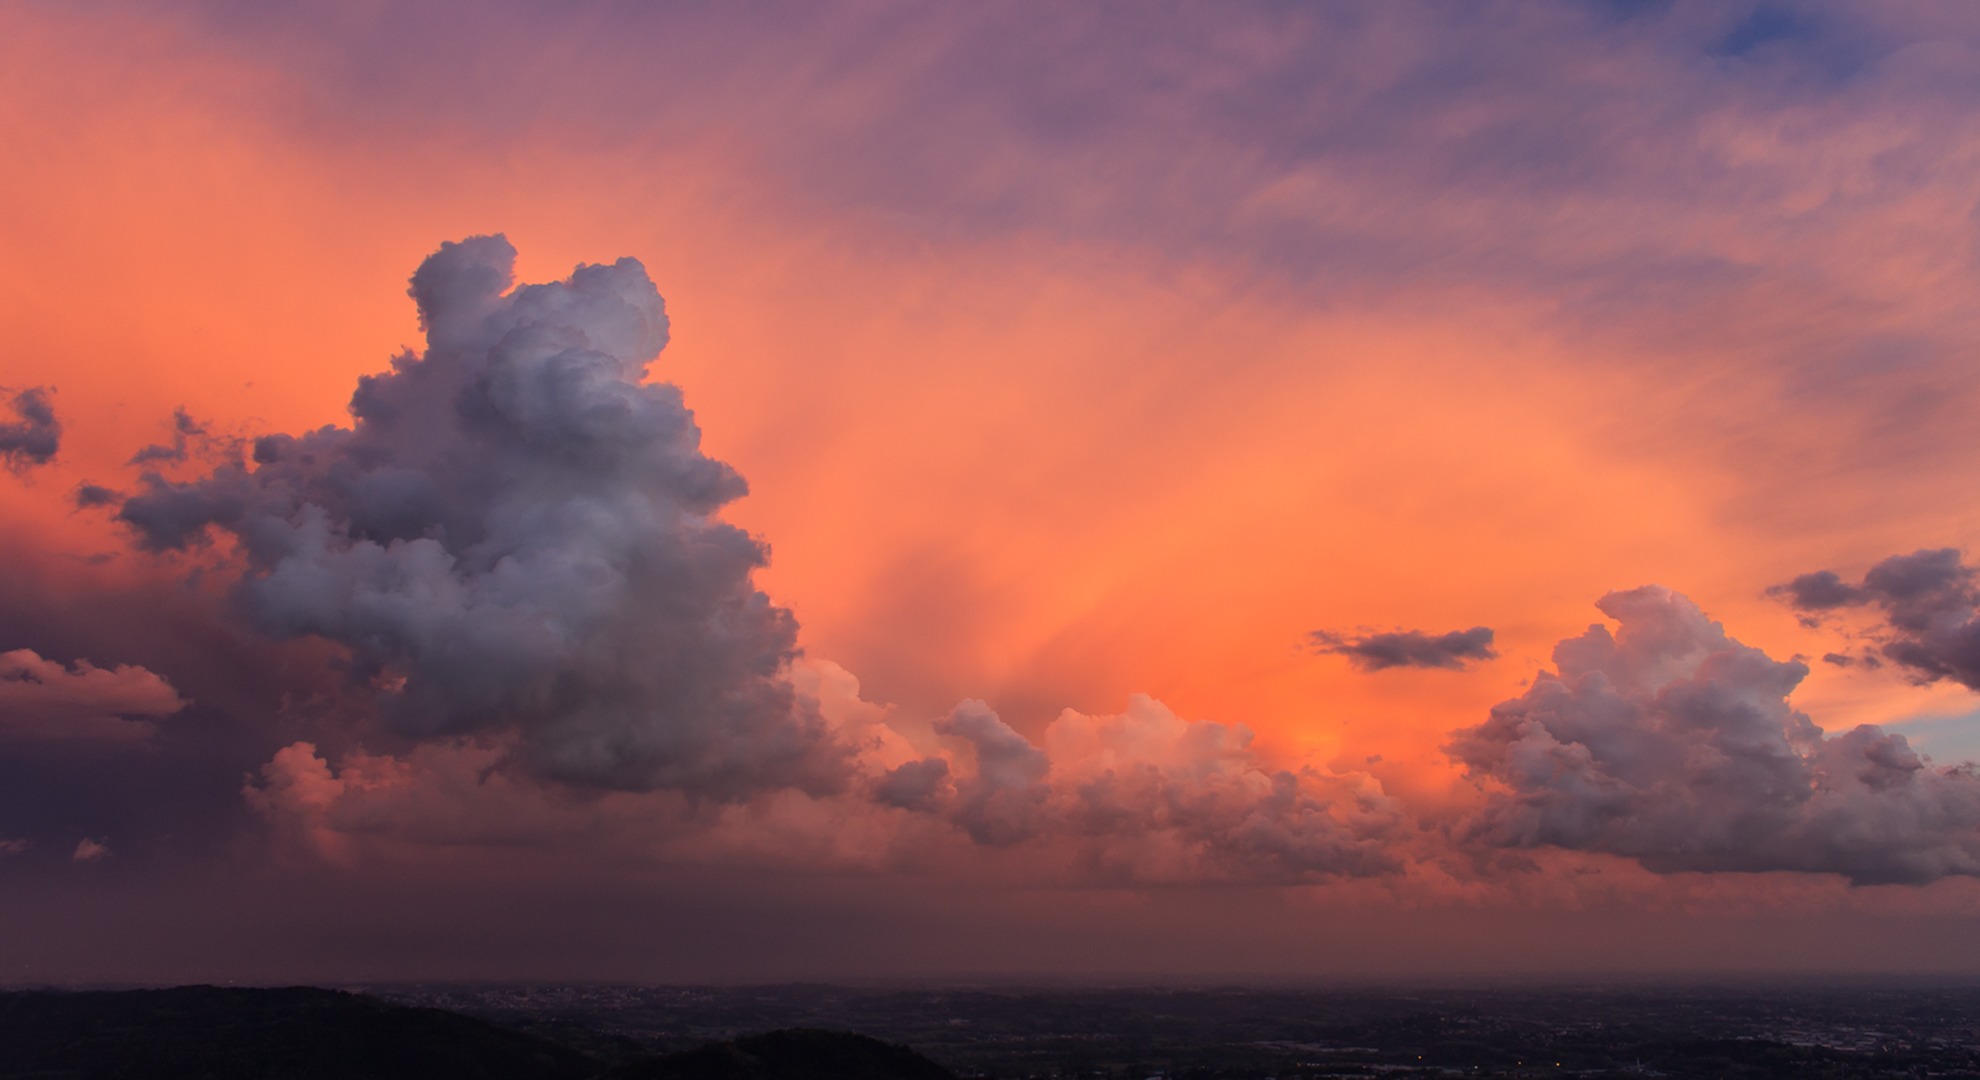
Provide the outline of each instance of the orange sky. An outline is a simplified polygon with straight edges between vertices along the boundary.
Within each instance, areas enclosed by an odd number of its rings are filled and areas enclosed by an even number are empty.
[[[652,373],[682,386],[710,453],[747,476],[752,493],[726,513],[774,549],[760,585],[799,618],[805,651],[856,673],[866,698],[926,719],[975,696],[1034,738],[1062,708],[1111,714],[1146,692],[1188,718],[1247,724],[1284,760],[1367,766],[1396,793],[1436,801],[1461,780],[1442,743],[1523,688],[1608,590],[1658,582],[1691,596],[1740,639],[1780,658],[1838,648],[1763,590],[1812,568],[1857,573],[1880,557],[1980,536],[1980,505],[1965,496],[1973,451],[1974,122],[1945,103],[1906,120],[1921,92],[1896,73],[1809,90],[1773,68],[1700,74],[1629,43],[1561,74],[1650,99],[1615,176],[1507,178],[1516,149],[1450,173],[1414,168],[1405,132],[1390,157],[1289,161],[1208,141],[1166,175],[1149,175],[1169,126],[1209,123],[1184,106],[1274,47],[1243,33],[1184,90],[1115,105],[1135,119],[1066,136],[960,75],[927,105],[932,150],[911,155],[885,131],[969,33],[925,18],[874,44],[867,14],[832,24],[827,47],[863,41],[869,63],[792,65],[804,35],[769,32],[725,69],[670,44],[646,66],[581,19],[536,36],[523,16],[474,32],[433,71],[418,71],[422,35],[375,11],[312,30],[301,21],[28,4],[0,13],[0,326],[0,385],[53,387],[66,433],[56,464],[0,481],[5,529],[49,554],[124,553],[99,575],[156,576],[105,519],[70,511],[75,484],[131,485],[130,454],[167,436],[174,407],[238,436],[342,423],[352,382],[420,340],[405,275],[443,240],[501,230],[518,246],[522,281],[556,280],[578,263],[640,258],[665,297],[675,336]],[[1820,664],[1793,700],[1828,730],[1972,711],[1970,692]],[[1501,658],[1466,671],[1360,672],[1304,646],[1311,630],[1458,629],[1493,626]],[[1524,107],[1515,93],[1392,120],[1454,146]],[[1980,753],[1970,722],[1902,728],[1941,759]],[[1672,144],[1693,156],[1635,177],[1626,165]],[[970,149],[939,141],[947,125],[970,126]],[[1291,255],[1268,240],[1329,237]],[[1685,7],[1679,38],[1711,19]]]

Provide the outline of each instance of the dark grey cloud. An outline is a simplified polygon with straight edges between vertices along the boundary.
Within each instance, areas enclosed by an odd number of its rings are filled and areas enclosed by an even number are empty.
[[[188,440],[201,438],[207,434],[206,426],[192,418],[183,406],[174,411],[172,431],[168,442],[163,444],[151,444],[139,450],[128,462],[133,465],[172,464],[185,462],[189,457]]]
[[[239,794],[241,778],[267,761],[276,748],[300,738],[317,738],[338,750],[351,744],[350,708],[334,696],[344,683],[322,643],[273,641],[244,627],[213,588],[145,572],[145,561],[121,560],[113,567],[42,550],[46,540],[29,530],[0,530],[0,564],[7,574],[0,595],[0,625],[7,632],[4,652],[27,651],[15,669],[21,673],[0,692],[0,834],[35,842],[20,863],[47,866],[84,835],[113,837],[122,865],[166,867],[186,860],[222,856],[255,821]]]
[[[935,809],[950,779],[950,768],[947,760],[939,757],[930,757],[911,761],[890,769],[874,786],[873,797],[883,805],[912,810],[926,811]]]
[[[1541,673],[1524,695],[1496,706],[1485,724],[1455,732],[1446,750],[1490,789],[1487,803],[1462,830],[1466,840],[1513,848],[1556,847],[1630,857],[1655,871],[1795,871],[1839,874],[1856,884],[1929,882],[1947,875],[1980,875],[1980,777],[1969,767],[1934,767],[1912,751],[1903,737],[1869,724],[1828,736],[1785,700],[1808,672],[1800,661],[1777,661],[1731,638],[1689,600],[1662,587],[1651,586],[1605,596],[1597,606],[1620,625],[1614,633],[1601,624],[1556,646],[1554,671]]]
[[[1869,569],[1860,583],[1849,584],[1831,570],[1805,574],[1769,591],[1801,611],[1818,613],[1845,607],[1875,607],[1885,620],[1876,632],[1880,654],[1921,682],[1952,680],[1980,690],[1980,589],[1976,589],[1976,570],[1965,564],[1959,551],[1950,548],[1923,550],[1888,558]]]
[[[200,544],[214,528],[234,536],[245,563],[237,597],[257,630],[278,639],[318,637],[348,649],[351,675],[397,732],[415,738],[500,734],[515,737],[514,763],[536,775],[583,786],[633,790],[668,788],[724,799],[785,785],[825,792],[843,784],[845,751],[785,677],[795,651],[796,622],[751,583],[767,555],[761,542],[715,515],[746,488],[734,470],[700,452],[699,431],[676,386],[642,381],[669,334],[663,303],[638,261],[581,266],[565,281],[511,288],[515,250],[500,235],[444,244],[411,279],[428,347],[396,358],[390,371],[361,379],[350,403],[353,425],[257,439],[251,463],[225,460],[183,483],[149,470],[118,513],[144,548],[165,553]],[[198,434],[182,413],[175,440]]]
[[[936,732],[966,742],[974,756],[974,770],[956,781],[955,801],[949,812],[953,820],[980,844],[1007,844],[1032,837],[1054,819],[1047,816],[1046,804],[1051,790],[1044,782],[1053,765],[1048,755],[1010,727],[982,701],[965,701],[933,725]]]
[[[0,457],[11,467],[19,468],[48,463],[58,453],[62,428],[47,391],[41,388],[30,388],[15,393],[8,406],[18,419],[9,423],[0,423]]]
[[[1788,583],[1769,589],[1770,594],[1785,597],[1796,608],[1807,611],[1824,611],[1861,602],[1863,596],[1858,589],[1845,583],[1834,571],[1820,571],[1798,576]]]
[[[77,487],[74,493],[74,504],[77,509],[94,509],[120,505],[124,497],[122,493],[108,487],[92,483],[83,483]]]
[[[1468,630],[1434,634],[1415,630],[1374,633],[1350,636],[1328,631],[1315,631],[1309,636],[1316,651],[1346,656],[1357,669],[1370,672],[1400,667],[1461,669],[1471,662],[1493,659],[1498,655],[1492,647],[1494,632],[1488,627],[1478,626]]]

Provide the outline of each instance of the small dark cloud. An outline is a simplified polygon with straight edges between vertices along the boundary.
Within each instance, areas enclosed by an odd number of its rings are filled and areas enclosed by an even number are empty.
[[[1801,575],[1786,584],[1772,587],[1768,591],[1769,595],[1785,598],[1795,608],[1805,611],[1824,611],[1861,602],[1863,597],[1860,591],[1844,582],[1835,572],[1826,570]]]
[[[1316,651],[1346,656],[1351,664],[1359,670],[1370,672],[1402,667],[1459,670],[1471,662],[1495,659],[1497,654],[1492,647],[1494,632],[1488,627],[1479,626],[1466,630],[1435,634],[1414,630],[1348,636],[1329,631],[1315,631],[1309,636]]]
[[[188,442],[207,435],[207,427],[192,417],[182,405],[174,411],[173,428],[169,443],[148,445],[133,455],[128,464],[134,465],[173,464],[185,462],[189,458]]]
[[[950,770],[947,761],[941,758],[925,758],[905,763],[889,771],[874,788],[874,798],[884,805],[913,810],[929,810],[938,806],[944,790],[950,784]]]
[[[8,465],[17,469],[49,462],[58,452],[62,428],[46,390],[42,388],[30,388],[14,394],[8,406],[19,419],[13,423],[0,424],[0,456]]]
[[[74,503],[77,509],[93,509],[114,506],[122,501],[124,495],[114,489],[91,483],[80,484],[74,494]]]
[[[1949,679],[1980,690],[1980,590],[1976,590],[1976,570],[1966,565],[1958,549],[1927,549],[1887,558],[1868,570],[1859,584],[1849,584],[1831,570],[1805,574],[1768,591],[1803,611],[1824,611],[1844,607],[1873,607],[1881,611],[1885,624],[1876,631],[1882,657],[1899,665],[1921,683]]]

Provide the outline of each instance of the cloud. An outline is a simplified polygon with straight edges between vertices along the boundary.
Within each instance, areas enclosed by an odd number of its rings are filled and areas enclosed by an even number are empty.
[[[280,638],[319,636],[349,649],[355,679],[373,689],[381,713],[403,734],[422,739],[517,732],[513,761],[536,774],[580,786],[622,790],[678,789],[723,800],[785,785],[825,791],[845,782],[844,750],[791,688],[785,671],[796,653],[796,621],[754,587],[751,574],[767,560],[762,543],[715,515],[746,488],[734,470],[700,452],[699,431],[676,386],[642,381],[669,334],[663,303],[638,261],[581,266],[565,281],[511,288],[515,250],[499,235],[445,244],[411,278],[428,348],[360,381],[350,403],[353,425],[257,439],[251,464],[229,460],[184,483],[148,471],[118,514],[150,551],[197,546],[215,528],[233,536],[246,562],[240,596],[259,631]]]
[[[1033,744],[981,701],[965,701],[931,726],[945,744],[940,752],[886,771],[874,793],[883,803],[937,815],[979,844],[1002,848],[1028,844],[1069,847],[1079,865],[1105,879],[1142,882],[1214,880],[1295,881],[1385,875],[1401,869],[1391,845],[1404,826],[1401,810],[1370,776],[1276,767],[1251,749],[1252,732],[1240,725],[1184,720],[1158,700],[1135,694],[1122,714],[1090,715],[1067,709],[1046,728],[1041,746]]]
[[[1833,571],[1822,571],[1801,575],[1786,584],[1772,587],[1768,591],[1772,595],[1785,597],[1797,609],[1808,611],[1824,611],[1861,602],[1863,598],[1858,589],[1847,584]]]
[[[336,864],[351,864],[366,841],[460,846],[477,844],[512,845],[530,842],[568,844],[577,839],[573,818],[588,823],[594,844],[608,822],[596,805],[580,808],[557,805],[545,789],[500,773],[501,750],[460,740],[422,745],[403,756],[371,754],[360,750],[346,754],[334,767],[313,742],[299,741],[277,751],[241,788],[248,805],[273,827],[279,837]]]
[[[577,802],[538,781],[501,771],[502,747],[460,740],[428,743],[398,756],[351,751],[334,760],[311,742],[298,742],[276,752],[242,787],[247,802],[288,844],[341,865],[402,845],[581,847],[616,857],[766,861],[779,865],[962,866],[979,859],[1015,859],[1028,875],[1123,884],[1235,881],[1290,883],[1391,875],[1402,868],[1394,846],[1409,827],[1400,807],[1368,776],[1276,767],[1253,751],[1243,726],[1184,720],[1158,701],[1137,695],[1121,715],[1092,716],[1066,709],[1034,744],[980,701],[969,701],[906,734],[887,723],[889,710],[862,700],[850,674],[828,662],[805,660],[793,669],[793,682],[854,754],[855,782],[838,793],[765,792],[750,801],[696,811],[674,792],[615,792]]]
[[[1355,668],[1369,673],[1397,667],[1461,669],[1468,663],[1496,658],[1497,654],[1492,647],[1494,632],[1488,627],[1480,627],[1434,635],[1414,630],[1367,634],[1351,637],[1328,631],[1314,631],[1309,636],[1317,652],[1345,655]]]
[[[1976,574],[1955,549],[1932,549],[1887,558],[1869,569],[1860,583],[1850,585],[1832,570],[1805,574],[1769,591],[1802,611],[1820,613],[1846,607],[1867,606],[1880,610],[1886,623],[1878,631],[1880,653],[1923,683],[1950,679],[1972,689],[1980,689],[1980,590],[1975,590]]]
[[[76,510],[93,509],[118,505],[123,499],[122,493],[108,487],[92,483],[83,483],[76,488],[73,497]]]
[[[138,665],[120,665],[106,670],[81,659],[68,668],[31,650],[20,649],[0,654],[0,740],[136,743],[151,739],[156,730],[153,719],[171,715],[188,704],[164,678]]]
[[[44,464],[53,459],[59,448],[62,429],[46,389],[31,388],[17,392],[8,405],[19,419],[15,422],[0,424],[0,458],[15,468]]]
[[[0,839],[0,857],[19,855],[33,847],[30,840],[19,838]]]
[[[1117,717],[1064,712],[1035,744],[975,700],[932,720],[902,719],[861,698],[849,672],[799,656],[796,621],[752,584],[766,547],[717,515],[746,488],[733,469],[701,453],[698,430],[676,387],[645,380],[669,333],[663,302],[637,261],[580,267],[565,281],[512,287],[513,247],[494,235],[443,245],[411,278],[427,344],[356,387],[349,426],[255,439],[249,459],[208,456],[200,474],[183,480],[148,469],[116,513],[142,548],[163,554],[203,547],[235,572],[236,605],[259,640],[322,639],[344,651],[346,676],[315,732],[264,753],[242,791],[248,806],[277,831],[334,860],[351,860],[367,843],[566,843],[602,829],[628,850],[658,851],[685,829],[747,847],[810,834],[800,818],[859,835],[857,857],[882,859],[941,837],[951,852],[1036,851],[1120,880],[1315,879],[1388,873],[1400,812],[1369,777],[1276,766],[1257,755],[1243,726],[1184,721],[1155,700],[1138,697]],[[199,428],[180,413],[174,445],[138,463],[170,461]]]
[[[1778,661],[1731,638],[1688,599],[1659,586],[1607,594],[1597,606],[1619,624],[1615,633],[1599,624],[1555,647],[1555,671],[1541,673],[1521,697],[1496,705],[1486,723],[1454,732],[1446,751],[1491,789],[1487,803],[1462,829],[1464,839],[1511,848],[1553,847],[1626,856],[1655,871],[1796,871],[1839,874],[1856,884],[1927,882],[1950,875],[1980,875],[1980,777],[1969,767],[1931,766],[1910,749],[1904,737],[1867,724],[1829,737],[1785,700],[1808,672],[1800,661]]]
[[[151,444],[139,450],[128,462],[133,465],[145,465],[157,463],[177,464],[188,460],[188,439],[206,436],[207,428],[191,417],[182,405],[174,411],[173,430],[168,444]]]
[[[72,855],[72,861],[76,863],[91,863],[103,860],[112,853],[106,841],[84,837],[79,843]]]

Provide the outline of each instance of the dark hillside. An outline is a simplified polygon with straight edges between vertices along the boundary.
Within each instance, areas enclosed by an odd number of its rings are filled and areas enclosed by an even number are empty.
[[[793,1029],[740,1038],[621,1067],[609,1073],[611,1080],[955,1080],[953,1073],[910,1049],[860,1035],[809,1029]]]
[[[395,1005],[353,994],[309,988],[255,989],[198,986],[159,990],[100,992],[19,992],[0,995],[0,1078],[46,1080],[255,1080],[290,1077],[317,1080],[427,1080],[438,1077],[483,1080],[581,1080],[602,1071],[596,1059],[546,1040],[441,1010]]]
[[[395,1004],[356,994],[308,988],[257,989],[198,986],[164,990],[0,993],[0,1080],[595,1080],[955,1080],[951,1073],[911,1050],[857,1035],[811,1030],[774,1031],[665,1056],[646,1052],[629,1040],[566,1024],[527,1033],[443,1010]]]

